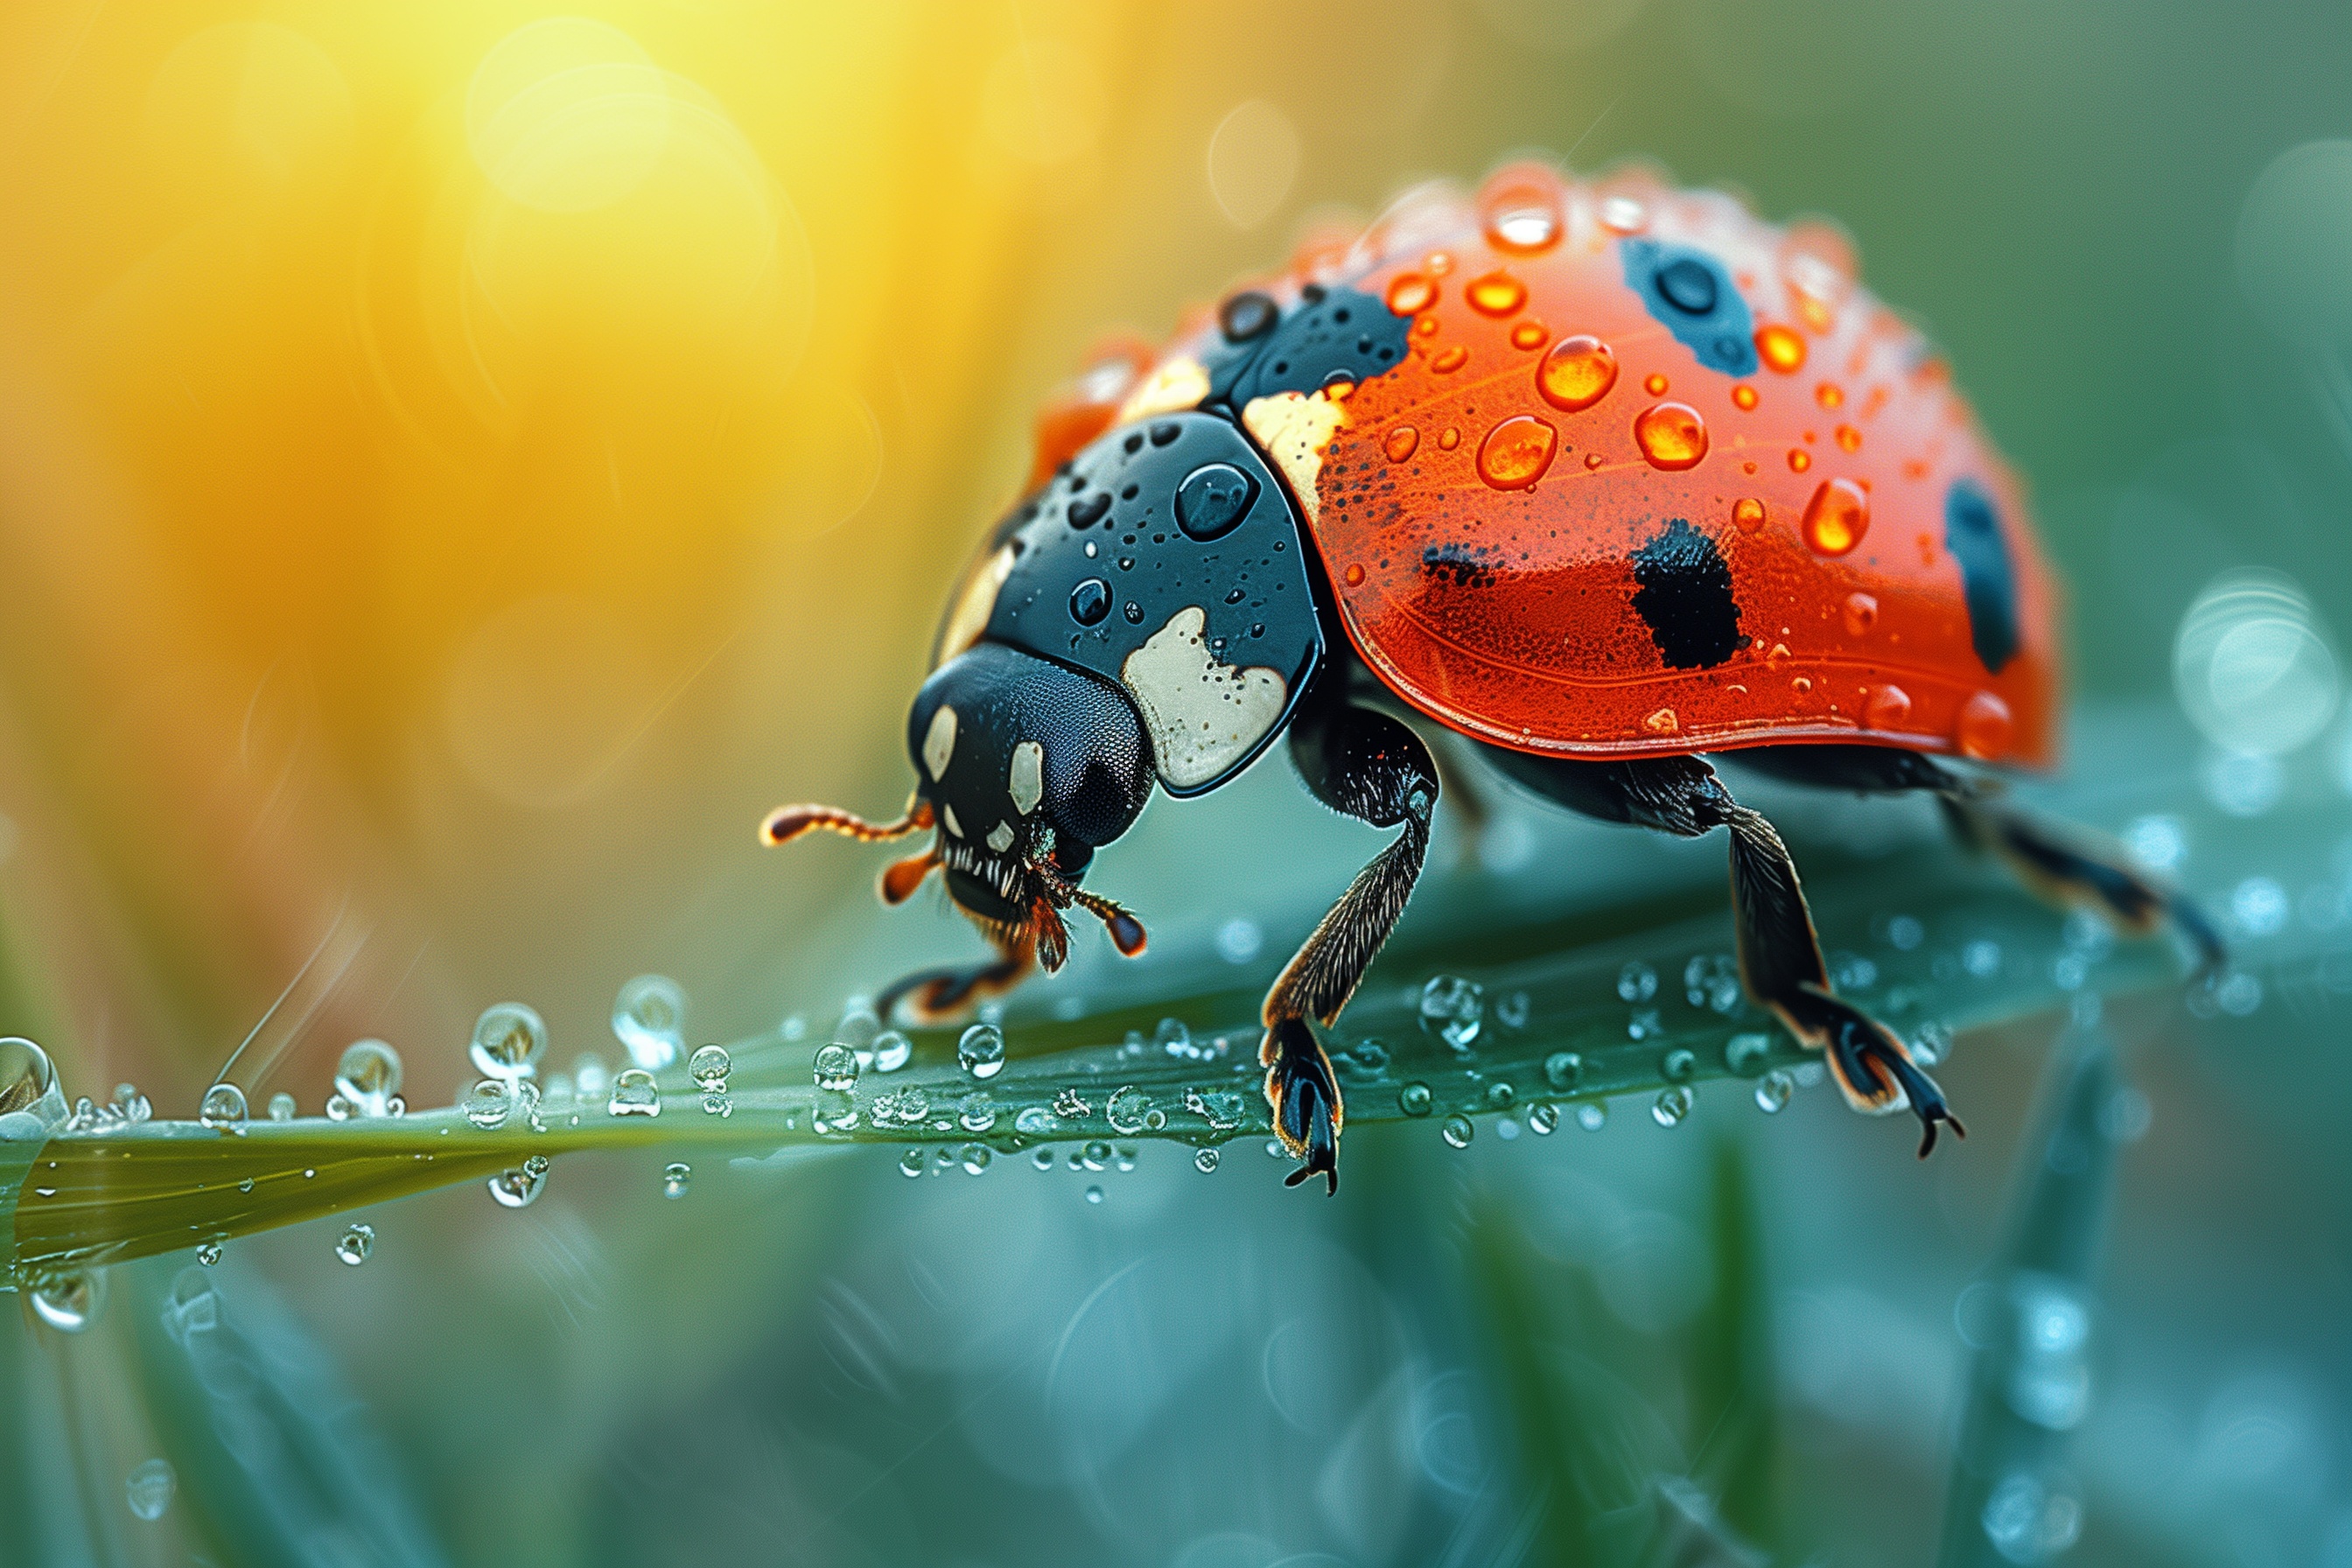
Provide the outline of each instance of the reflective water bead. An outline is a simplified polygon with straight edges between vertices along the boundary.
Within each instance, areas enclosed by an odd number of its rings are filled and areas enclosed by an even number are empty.
[[[35,1042],[23,1037],[0,1037],[0,1116],[23,1115],[31,1117],[46,1130],[53,1131],[64,1124],[69,1113],[52,1063],[45,1050]]]
[[[1775,324],[1759,328],[1755,334],[1755,343],[1759,356],[1766,365],[1780,374],[1792,374],[1802,367],[1807,355],[1806,342],[1793,329]]]
[[[1383,439],[1383,450],[1390,462],[1402,463],[1411,458],[1418,448],[1419,436],[1417,429],[1410,425],[1399,425],[1389,431]]]
[[[363,1222],[354,1222],[343,1232],[335,1245],[335,1256],[347,1266],[357,1267],[365,1263],[372,1254],[375,1233],[373,1226]]]
[[[1577,412],[1599,403],[1613,386],[1618,374],[1618,363],[1610,345],[1589,334],[1576,334],[1559,340],[1538,363],[1537,376],[1538,391],[1549,404],[1568,412]]]
[[[293,1121],[299,1112],[296,1099],[291,1093],[282,1090],[273,1094],[268,1104],[267,1112],[269,1120],[274,1122],[284,1122]]]
[[[1053,1110],[1057,1116],[1069,1119],[1081,1119],[1092,1113],[1092,1105],[1074,1088],[1066,1086],[1057,1091],[1053,1101]]]
[[[1692,1106],[1694,1097],[1689,1086],[1676,1085],[1662,1091],[1653,1105],[1653,1118],[1663,1127],[1673,1127],[1686,1117]]]
[[[1042,1172],[1050,1172],[1055,1166],[1055,1158],[1052,1151],[1047,1148],[1040,1148],[1033,1153],[1032,1162],[1034,1168]]]
[[[1030,1137],[1051,1133],[1059,1130],[1059,1121],[1047,1107],[1033,1105],[1022,1108],[1014,1116],[1015,1130]]]
[[[217,1265],[223,1255],[223,1247],[219,1242],[208,1241],[199,1245],[194,1250],[194,1255],[197,1263],[207,1268]]]
[[[485,1076],[512,1079],[533,1075],[547,1046],[548,1033],[544,1022],[535,1010],[523,1003],[509,1002],[493,1005],[478,1016],[467,1051],[476,1069]]]
[[[1616,983],[1617,994],[1627,1003],[1644,1003],[1654,997],[1658,985],[1658,977],[1654,969],[1644,963],[1635,961],[1625,963],[1620,970]]]
[[[1598,1132],[1605,1124],[1609,1117],[1605,1103],[1599,1101],[1587,1101],[1579,1105],[1576,1115],[1580,1126],[1585,1131]]]
[[[1085,1199],[1090,1205],[1100,1205],[1104,1200],[1104,1190],[1099,1184],[1088,1185],[1085,1192]]]
[[[1921,1026],[1908,1047],[1914,1061],[1922,1066],[1936,1067],[1948,1058],[1953,1045],[1953,1033],[1948,1025],[1939,1020],[1930,1020]]]
[[[1431,369],[1437,374],[1450,374],[1461,368],[1468,357],[1466,348],[1457,344],[1440,351],[1430,360]]]
[[[176,1489],[176,1473],[170,1463],[159,1458],[148,1460],[132,1470],[126,1480],[126,1501],[131,1511],[139,1519],[151,1521],[160,1519],[169,1509]]]
[[[967,1027],[958,1040],[958,1063],[962,1071],[974,1079],[982,1081],[993,1078],[1003,1068],[1005,1058],[1004,1041],[1001,1030],[992,1024],[981,1023]]]
[[[1619,235],[1637,234],[1648,226],[1649,217],[1646,206],[1638,199],[1625,195],[1613,195],[1604,198],[1599,205],[1597,216],[1603,226]]]
[[[1705,458],[1708,449],[1708,433],[1699,411],[1680,402],[1661,402],[1643,411],[1634,421],[1635,442],[1649,464],[1664,471],[1678,471],[1693,468]]]
[[[685,1196],[689,1189],[692,1173],[689,1165],[683,1162],[674,1162],[666,1165],[662,1173],[662,1189],[665,1198],[674,1200]]]
[[[725,1089],[731,1069],[731,1058],[724,1046],[708,1043],[695,1051],[689,1059],[688,1068],[689,1075],[697,1084],[707,1091],[717,1091]]]
[[[1789,1103],[1794,1089],[1793,1079],[1785,1070],[1775,1069],[1767,1073],[1758,1081],[1754,1093],[1756,1102],[1759,1110],[1768,1114],[1776,1114]]]
[[[1531,999],[1528,992],[1521,990],[1512,992],[1498,1002],[1495,1012],[1497,1021],[1507,1027],[1517,1029],[1525,1027],[1531,1015]]]
[[[78,1269],[41,1275],[28,1294],[28,1302],[37,1319],[60,1332],[77,1333],[87,1330],[103,1310],[108,1292],[106,1274],[98,1269]]]
[[[1401,1112],[1411,1117],[1424,1117],[1430,1114],[1433,1107],[1433,1093],[1428,1084],[1417,1080],[1402,1085],[1398,1093],[1398,1102]]]
[[[336,1090],[360,1117],[377,1118],[389,1114],[389,1102],[397,1093],[403,1079],[403,1066],[397,1052],[385,1041],[371,1038],[356,1041],[342,1053],[335,1076]]]
[[[242,1131],[247,1114],[246,1098],[240,1087],[231,1082],[220,1082],[208,1089],[200,1104],[199,1120],[205,1126]]]
[[[147,1121],[152,1116],[152,1105],[149,1099],[130,1083],[117,1085],[111,1103],[112,1110],[121,1120],[134,1125]]]
[[[1144,1130],[1150,1107],[1148,1096],[1139,1089],[1129,1086],[1116,1090],[1106,1103],[1105,1115],[1113,1131],[1122,1134],[1134,1134]]]
[[[1978,690],[1962,706],[1958,725],[1958,738],[1962,753],[1974,761],[2000,761],[2008,752],[2013,726],[2011,712],[2006,702],[1990,690]]]
[[[1468,1048],[1479,1036],[1483,1016],[1483,987],[1465,978],[1440,974],[1432,978],[1423,987],[1419,1005],[1423,1026],[1438,1034],[1448,1045],[1458,1050]]]
[[[1515,348],[1529,351],[1542,347],[1549,336],[1548,329],[1541,322],[1530,320],[1521,321],[1513,327],[1509,339]]]
[[[1448,1145],[1457,1150],[1466,1148],[1472,1142],[1475,1133],[1475,1124],[1465,1116],[1456,1112],[1445,1119],[1441,1128],[1442,1136]]]
[[[681,1049],[688,1001],[682,989],[673,979],[656,973],[635,976],[622,986],[614,1004],[610,1025],[634,1062],[645,1069],[658,1070],[675,1062]]]
[[[501,1207],[517,1208],[528,1206],[539,1197],[546,1184],[549,1163],[545,1157],[534,1155],[526,1160],[521,1166],[506,1170],[488,1179],[486,1185],[489,1194]]]
[[[1557,451],[1557,431],[1549,423],[1528,415],[1515,415],[1497,423],[1481,442],[1475,463],[1481,479],[1494,488],[1506,489],[1523,489],[1534,484],[1548,469]]]
[[[1097,1140],[1087,1142],[1078,1152],[1078,1161],[1085,1170],[1100,1172],[1111,1162],[1113,1151],[1109,1142]]]
[[[1220,1162],[1220,1152],[1215,1147],[1204,1147],[1196,1151],[1192,1160],[1196,1170],[1205,1174],[1216,1170]]]
[[[1759,1032],[1746,1032],[1733,1036],[1726,1047],[1726,1064],[1734,1073],[1745,1076],[1763,1064],[1769,1055],[1772,1046],[1772,1037]]]
[[[906,1066],[911,1057],[912,1045],[908,1036],[897,1030],[886,1030],[874,1037],[870,1047],[876,1070],[885,1073],[895,1072]]]
[[[1548,1135],[1556,1130],[1560,1120],[1558,1106],[1549,1103],[1542,1103],[1530,1108],[1527,1114],[1527,1125],[1531,1131],[1539,1135]]]
[[[1826,480],[1818,486],[1801,515],[1801,531],[1808,545],[1818,553],[1833,557],[1847,554],[1862,542],[1869,527],[1868,497],[1857,483],[1842,478]]]
[[[616,1074],[607,1106],[608,1113],[614,1116],[658,1116],[662,1107],[654,1075],[646,1068],[632,1067]]]
[[[1679,1048],[1667,1054],[1662,1065],[1663,1076],[1678,1081],[1689,1079],[1696,1070],[1696,1054],[1686,1048]]]
[[[1758,405],[1760,399],[1754,386],[1746,384],[1740,384],[1734,386],[1732,395],[1736,406],[1743,411],[1753,411]]]
[[[598,1053],[583,1052],[574,1059],[572,1075],[578,1098],[586,1100],[593,1100],[603,1097],[609,1090],[611,1079],[608,1067]]]
[[[1466,286],[1465,296],[1472,307],[1483,314],[1494,317],[1506,317],[1517,310],[1525,302],[1527,291],[1523,283],[1507,273],[1497,270],[1475,279]]]
[[[960,1108],[958,1121],[964,1131],[974,1132],[985,1132],[992,1130],[997,1119],[997,1110],[986,1095],[975,1093],[965,1098]]]
[[[1427,278],[1407,271],[1398,275],[1389,285],[1384,300],[1391,313],[1401,316],[1413,315],[1425,309],[1435,300],[1435,285]]]
[[[1581,1078],[1583,1064],[1580,1055],[1568,1051],[1559,1051],[1548,1056],[1543,1065],[1547,1080],[1554,1089],[1566,1089],[1575,1087]]]
[[[859,1071],[856,1050],[845,1045],[835,1043],[820,1047],[814,1054],[813,1064],[814,1082],[818,1089],[832,1091],[848,1091],[856,1084]]]
[[[494,1078],[478,1079],[460,1100],[460,1108],[467,1120],[478,1128],[493,1129],[501,1126],[509,1118],[514,1107],[513,1089],[509,1080]]]
[[[1753,498],[1741,498],[1735,502],[1733,512],[1734,524],[1743,532],[1753,533],[1759,531],[1767,521],[1767,511],[1762,500]]]

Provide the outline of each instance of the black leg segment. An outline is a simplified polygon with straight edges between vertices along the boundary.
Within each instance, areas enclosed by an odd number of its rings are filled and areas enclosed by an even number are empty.
[[[1923,1123],[1921,1157],[1932,1151],[1941,1123],[1966,1136],[1935,1083],[1916,1065],[1893,1032],[1833,994],[1796,868],[1779,834],[1762,815],[1736,802],[1706,762],[1695,757],[1671,757],[1617,763],[1582,763],[1497,752],[1494,759],[1507,773],[1548,797],[1586,815],[1693,837],[1722,826],[1730,837],[1730,868],[1741,977],[1749,995],[1771,1009],[1801,1042],[1823,1051],[1841,1089],[1855,1108],[1878,1114],[1909,1107]]]
[[[1328,1058],[1307,1023],[1333,1024],[1401,916],[1423,866],[1439,790],[1436,767],[1426,746],[1404,723],[1381,712],[1311,694],[1291,723],[1290,753],[1308,791],[1335,810],[1374,826],[1401,828],[1397,837],[1360,870],[1272,985],[1263,1004],[1265,1089],[1278,1139],[1302,1163],[1288,1180],[1293,1185],[1322,1173],[1330,1192],[1337,1192],[1337,1148],[1345,1111]]]

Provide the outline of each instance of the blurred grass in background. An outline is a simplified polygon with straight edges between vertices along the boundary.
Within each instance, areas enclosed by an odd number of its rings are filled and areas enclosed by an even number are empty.
[[[394,1040],[421,1105],[457,1086],[474,1016],[512,995],[548,1016],[558,1058],[614,1047],[604,1017],[629,975],[675,975],[697,1039],[756,1034],[972,941],[944,915],[876,910],[855,851],[758,855],[751,826],[782,797],[891,806],[905,786],[899,725],[946,586],[1025,468],[1029,411],[1106,328],[1153,332],[1318,221],[1367,217],[1403,184],[1536,148],[1741,189],[1770,217],[1825,211],[1855,236],[1872,287],[1923,321],[2021,470],[2071,590],[2078,729],[2066,806],[2200,881],[2180,821],[2321,801],[2352,828],[2333,628],[2352,625],[2352,24],[2338,6],[1481,0],[1471,5],[756,5],[104,6],[83,0],[0,18],[0,1031],[39,1037],[78,1095],[129,1079],[180,1115],[314,950],[321,961],[247,1050],[246,1089],[318,1106],[351,1039]],[[75,1517],[26,1561],[1132,1563],[1194,1567],[1578,1560],[1560,1521],[1644,1543],[1611,1475],[1699,1477],[1723,1527],[1791,1563],[1925,1562],[1937,1550],[1968,1346],[1954,1304],[2000,1245],[2002,1196],[2051,1026],[1969,1040],[1944,1074],[1977,1135],[1926,1168],[1818,1091],[1769,1123],[1724,1093],[1671,1135],[1622,1111],[1601,1136],[1444,1147],[1429,1127],[1366,1131],[1338,1204],[1305,1203],[1238,1152],[1212,1181],[1159,1148],[1091,1206],[1066,1173],[905,1184],[886,1154],[704,1173],[669,1204],[654,1157],[571,1166],[527,1214],[463,1188],[381,1212],[375,1261],[347,1270],[319,1226],[241,1243],[216,1271],[218,1340],[173,1317],[178,1258],[122,1268],[98,1333],[0,1331],[0,1380],[20,1414],[0,1463]],[[2011,1498],[2016,1551],[2103,1563],[2352,1563],[2352,1269],[2339,1143],[2348,973],[2201,1021],[2167,997],[2114,1009],[2128,1129],[2070,1459],[2077,1519]],[[1097,874],[1176,957],[1218,951],[1260,983],[1374,841],[1307,805],[1277,762],[1198,805],[1155,808]],[[1583,906],[1721,877],[1719,851],[1517,817],[1427,890],[1412,921]],[[2247,942],[2351,921],[2352,838],[2280,834],[2257,874],[2205,890]],[[1916,815],[1828,802],[1784,815],[1801,858],[1917,837]],[[159,1522],[124,1509],[125,1477],[169,1453],[182,1491]],[[1028,1006],[1156,982],[1092,955]]]

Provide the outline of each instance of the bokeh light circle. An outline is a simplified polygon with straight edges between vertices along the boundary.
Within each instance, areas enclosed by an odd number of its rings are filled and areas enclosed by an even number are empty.
[[[529,23],[508,35],[483,57],[467,89],[466,116],[467,144],[485,176],[509,199],[543,212],[586,212],[612,205],[628,195],[656,168],[670,133],[673,104],[663,73],[627,33],[583,17],[554,17]]]
[[[1223,117],[1211,136],[1206,161],[1208,184],[1220,209],[1238,228],[1250,229],[1272,216],[1288,195],[1299,167],[1302,145],[1296,126],[1280,109],[1260,99],[1241,102]]]
[[[2183,709],[2207,739],[2227,751],[2252,755],[2280,755],[2305,744],[2324,730],[2336,712],[2340,694],[2337,660],[2312,604],[2293,579],[2271,570],[2252,568],[2225,572],[2210,581],[2184,615],[2176,636],[2174,656],[2175,687]]]
[[[2236,262],[2241,287],[2251,307],[2272,331],[2291,343],[2352,345],[2352,141],[2330,140],[2303,143],[2274,159],[2255,180],[2242,205],[2235,238]]]

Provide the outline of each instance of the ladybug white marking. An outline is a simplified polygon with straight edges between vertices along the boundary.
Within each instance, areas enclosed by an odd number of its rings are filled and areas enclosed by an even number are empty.
[[[1159,773],[1173,788],[1187,788],[1212,780],[1248,753],[1279,720],[1286,701],[1286,682],[1277,671],[1264,667],[1238,668],[1217,660],[1205,645],[1205,610],[1192,605],[1178,612],[1121,666],[1121,680],[1136,701],[1150,731]]]
[[[951,836],[961,837],[963,834],[951,805],[942,803],[941,813],[946,827]]]
[[[940,780],[953,755],[958,729],[958,717],[951,706],[943,703],[938,710],[926,733],[922,750],[924,763],[935,782]]]
[[[1010,542],[1001,546],[974,569],[960,593],[940,639],[937,655],[941,665],[965,652],[984,635],[1002,587],[1014,564],[1015,552]]]
[[[1195,409],[1210,392],[1210,380],[1204,367],[1190,355],[1179,355],[1154,367],[1148,375],[1129,393],[1118,412],[1113,424],[1122,426],[1156,416]]]
[[[1251,400],[1244,411],[1243,423],[1276,465],[1311,522],[1319,515],[1317,482],[1326,449],[1338,430],[1349,423],[1344,405],[1331,400],[1320,390],[1307,395],[1291,390]]]
[[[984,841],[994,854],[1002,855],[1010,849],[1014,840],[1013,829],[1005,822],[1001,819]]]
[[[1043,748],[1039,742],[1025,741],[1016,744],[1012,755],[1008,783],[1010,795],[1018,812],[1024,816],[1034,811],[1042,799],[1043,790],[1042,772]]]

